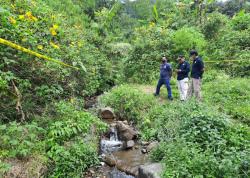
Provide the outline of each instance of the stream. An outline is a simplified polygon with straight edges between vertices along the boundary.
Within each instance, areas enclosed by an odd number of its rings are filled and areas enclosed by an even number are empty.
[[[148,160],[146,155],[142,153],[139,145],[137,145],[132,148],[128,149],[124,148],[124,142],[120,140],[118,136],[117,129],[111,126],[110,128],[109,137],[105,137],[101,139],[101,144],[100,142],[102,157],[107,157],[108,161],[105,162],[110,162],[111,170],[105,172],[105,177],[110,178],[135,178],[134,176],[138,174],[138,167],[141,165],[145,164]],[[113,167],[112,164],[116,164]],[[125,172],[123,172],[119,171],[121,170]]]
[[[109,119],[111,118],[107,118],[102,120],[109,125],[109,131],[101,137],[100,144],[100,157],[103,161],[101,166],[91,174],[84,177],[88,178],[92,177],[99,178],[135,178],[138,174],[138,170],[139,166],[149,162],[147,154],[143,154],[142,151],[143,147],[139,144],[137,144],[135,138],[129,140],[135,144],[128,148],[127,144],[128,142],[121,136],[121,132],[119,135],[118,126],[119,124],[124,126],[125,128],[129,128],[130,130],[134,130],[127,122],[117,121],[116,122],[115,118]],[[96,98],[87,105],[87,109],[92,109],[96,108]]]

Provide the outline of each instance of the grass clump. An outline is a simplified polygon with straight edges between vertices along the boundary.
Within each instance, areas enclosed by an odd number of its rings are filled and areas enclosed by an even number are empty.
[[[247,78],[242,78],[228,79],[226,80],[222,78],[222,79],[213,80],[213,81],[205,84],[204,87],[204,93],[205,101],[210,104],[213,105],[215,104],[219,106],[220,110],[225,112],[230,115],[235,119],[239,121],[247,124],[250,125],[250,90],[249,79]]]
[[[143,119],[145,115],[153,106],[157,105],[157,102],[153,95],[148,95],[142,92],[134,87],[130,85],[122,85],[112,89],[110,92],[104,94],[100,99],[99,103],[101,103],[101,105],[112,107],[118,117],[123,119],[127,119],[136,123],[138,123]]]
[[[157,149],[152,152],[152,158],[156,161],[161,161],[164,163],[165,167],[164,177],[236,177],[248,177],[250,169],[249,164],[249,157],[250,145],[249,141],[250,137],[249,127],[238,124],[236,125],[232,123],[229,116],[218,111],[214,108],[200,103],[191,102],[189,103],[176,103],[168,108],[157,108],[158,112],[154,116],[155,110],[148,114],[150,118],[158,118],[157,120],[153,120],[150,128],[156,130],[155,135],[148,139],[157,139],[162,143]],[[147,131],[148,128],[144,129]]]

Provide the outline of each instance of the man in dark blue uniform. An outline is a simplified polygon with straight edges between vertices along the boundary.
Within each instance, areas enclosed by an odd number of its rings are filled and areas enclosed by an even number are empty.
[[[172,74],[172,69],[171,65],[167,62],[167,60],[165,56],[162,59],[162,63],[160,67],[160,78],[157,85],[156,91],[154,95],[157,96],[159,95],[161,86],[164,85],[166,86],[168,93],[168,98],[169,100],[173,100],[172,95],[172,93],[170,83],[171,78]]]
[[[202,76],[204,72],[204,64],[202,60],[198,55],[198,52],[194,50],[190,51],[190,56],[193,61],[192,65],[191,76],[191,81],[188,92],[188,98],[192,97],[193,95],[194,94],[197,100],[200,101],[202,100],[201,91],[201,84]]]

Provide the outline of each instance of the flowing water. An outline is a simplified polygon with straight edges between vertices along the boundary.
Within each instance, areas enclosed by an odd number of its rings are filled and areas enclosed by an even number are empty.
[[[136,149],[125,150],[123,146],[123,142],[119,140],[117,130],[112,124],[114,123],[113,119],[105,119],[105,122],[110,125],[110,130],[109,137],[107,138],[102,138],[100,144],[102,155],[106,155],[104,154],[111,156],[115,161],[121,163],[118,165],[128,168],[128,167],[133,168],[136,170],[139,168],[137,167],[144,164],[148,161],[144,153],[143,155],[141,152],[140,146]],[[103,178],[135,178],[135,177],[119,170],[118,166],[112,167],[106,166],[102,166],[100,170],[100,174],[98,174],[98,177]],[[95,109],[96,99],[98,98],[94,97],[93,98],[89,98],[86,103],[86,109]]]
[[[115,151],[121,150],[123,147],[123,142],[119,141],[117,132],[116,128],[112,127],[111,126],[110,138],[108,139],[102,139],[101,142],[101,149],[102,153],[111,153]]]
[[[147,160],[146,155],[141,153],[141,150],[138,146],[137,149],[131,149],[127,150],[123,148],[123,142],[118,139],[118,134],[116,128],[111,126],[109,136],[109,138],[103,138],[101,141],[101,147],[102,155],[107,155],[116,162],[117,165],[115,167],[108,171],[106,171],[105,176],[108,178],[134,178],[134,176],[125,173],[118,170],[118,169],[122,170],[126,172],[134,172],[130,170],[132,170],[136,171],[140,165],[146,164]]]

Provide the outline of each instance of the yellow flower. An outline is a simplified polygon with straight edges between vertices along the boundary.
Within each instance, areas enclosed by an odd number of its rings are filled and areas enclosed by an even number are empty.
[[[57,29],[60,27],[58,25],[54,24],[50,29],[50,31],[51,35],[56,36],[57,34]]]
[[[19,19],[22,20],[26,17],[23,15],[19,15]]]
[[[150,25],[148,26],[153,27],[155,26],[155,23],[154,22],[150,22]]]
[[[54,43],[50,41],[50,44],[53,48],[58,49],[59,49],[59,46]]]
[[[16,24],[16,20],[12,17],[10,17],[9,20],[11,24]]]
[[[36,22],[37,21],[39,20],[37,18],[33,16],[32,19],[32,20]]]
[[[56,31],[59,27],[59,26],[55,24],[54,24],[52,28],[54,28]]]
[[[37,47],[40,51],[41,49],[42,51],[43,47],[42,45],[38,45]]]
[[[29,18],[33,17],[32,16],[32,12],[28,11],[28,13],[27,11],[25,15]]]
[[[54,28],[50,28],[50,32],[52,36],[56,36],[57,34],[56,30]]]
[[[28,11],[28,13],[27,11],[25,15],[26,17],[26,18],[32,21],[37,21],[38,19],[32,15],[32,12]]]

